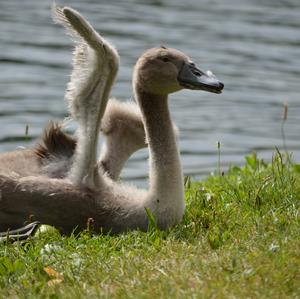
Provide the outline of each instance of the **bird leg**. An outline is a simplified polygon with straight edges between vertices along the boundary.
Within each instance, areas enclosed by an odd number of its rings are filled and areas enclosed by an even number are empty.
[[[9,241],[13,242],[23,240],[25,240],[34,235],[34,234],[37,230],[41,224],[40,222],[36,221],[18,229],[12,230],[11,231],[9,230],[6,232],[0,232],[0,242],[3,241]]]

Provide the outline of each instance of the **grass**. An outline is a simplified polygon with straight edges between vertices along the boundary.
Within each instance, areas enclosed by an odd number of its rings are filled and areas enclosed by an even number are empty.
[[[93,236],[87,231],[76,237],[62,237],[54,230],[46,230],[26,243],[0,244],[0,298],[80,298],[84,297],[99,298],[300,298],[300,166],[291,164],[289,158],[278,152],[273,159],[272,163],[266,164],[254,155],[247,157],[245,167],[232,167],[227,174],[212,176],[201,182],[193,182],[189,179],[185,180],[187,208],[183,222],[165,233],[154,228],[146,233],[136,231],[116,236]]]

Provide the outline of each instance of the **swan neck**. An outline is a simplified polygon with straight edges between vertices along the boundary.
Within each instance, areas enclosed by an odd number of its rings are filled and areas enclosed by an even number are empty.
[[[183,202],[183,179],[179,154],[174,131],[168,107],[168,95],[157,95],[149,93],[137,88],[135,91],[135,95],[141,109],[147,138],[149,144],[150,158],[150,192],[156,200],[164,202],[169,205],[171,201]]]

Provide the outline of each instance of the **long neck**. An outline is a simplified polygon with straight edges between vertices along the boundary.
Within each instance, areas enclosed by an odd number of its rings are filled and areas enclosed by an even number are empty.
[[[114,136],[108,136],[106,139],[106,145],[102,153],[98,163],[102,168],[108,174],[110,178],[116,181],[119,177],[124,165],[128,160],[134,151],[134,150],[124,144],[125,142],[130,143],[130,140],[123,140],[124,136],[116,135]]]
[[[140,106],[143,116],[145,129],[149,145],[150,157],[150,199],[155,202],[155,206],[159,215],[161,211],[169,210],[172,215],[172,209],[179,214],[183,213],[184,205],[183,177],[178,149],[168,107],[167,95],[156,95],[145,92],[142,89],[136,88],[135,95]]]

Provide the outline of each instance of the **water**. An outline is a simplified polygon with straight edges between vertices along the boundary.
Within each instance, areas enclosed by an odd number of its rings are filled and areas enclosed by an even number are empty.
[[[270,160],[275,147],[282,148],[283,140],[281,130],[284,102],[289,104],[288,119],[284,126],[287,146],[296,161],[300,162],[300,80],[300,0],[243,0],[193,0],[185,1],[173,0],[123,1],[69,0],[62,3],[74,7],[86,16],[96,29],[116,45],[121,57],[121,67],[112,95],[123,100],[131,98],[131,78],[132,68],[139,55],[147,48],[163,45],[180,49],[190,55],[203,70],[210,69],[226,85],[223,95],[216,95],[203,92],[185,91],[171,95],[170,104],[173,118],[180,129],[180,144],[184,173],[201,177],[217,169],[217,141],[221,141],[221,163],[224,170],[230,165],[241,165],[245,156],[255,150],[262,159]],[[71,44],[61,28],[52,23],[50,16],[51,1],[29,0],[0,0],[0,152],[9,151],[19,146],[29,146],[40,136],[42,129],[49,119],[61,120],[67,115],[66,104],[63,100],[64,92],[71,66]],[[144,149],[133,156],[123,173],[124,178],[145,185],[148,170],[147,153]],[[29,124],[29,141],[24,141],[25,126]]]

